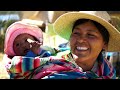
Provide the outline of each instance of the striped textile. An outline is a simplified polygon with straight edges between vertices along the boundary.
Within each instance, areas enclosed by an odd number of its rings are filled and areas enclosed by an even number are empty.
[[[66,55],[62,58],[58,58],[53,56],[43,58],[35,57],[37,58],[29,57],[15,56],[7,66],[8,67],[6,67],[10,75],[10,78],[13,79],[115,79],[116,77],[116,72],[114,68],[112,66],[107,60],[103,59],[102,55],[99,55],[98,59],[97,59],[95,64],[91,70],[92,71],[89,71],[83,72],[81,68],[77,66],[70,61],[69,62],[70,55]]]
[[[91,71],[82,72],[82,70],[72,63],[68,61],[52,61],[45,63],[47,64],[42,65],[42,67],[39,67],[35,70],[34,71],[29,78],[32,79],[116,79],[116,72],[114,68],[112,66],[108,61],[103,59],[103,58],[99,56],[100,57],[96,60],[97,64],[96,62],[95,64],[91,70]]]

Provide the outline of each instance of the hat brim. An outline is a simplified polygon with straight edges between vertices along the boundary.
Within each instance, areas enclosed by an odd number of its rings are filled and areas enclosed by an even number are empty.
[[[72,28],[75,21],[79,19],[88,19],[93,20],[99,23],[105,27],[108,31],[110,35],[108,46],[107,52],[108,51],[112,51],[112,52],[116,51],[120,51],[120,32],[111,24],[107,21],[103,19],[102,18],[95,15],[90,14],[81,12],[71,12],[64,14],[59,17],[54,23],[53,26],[55,33],[59,35],[63,38],[67,40],[69,40],[70,36],[72,32]]]

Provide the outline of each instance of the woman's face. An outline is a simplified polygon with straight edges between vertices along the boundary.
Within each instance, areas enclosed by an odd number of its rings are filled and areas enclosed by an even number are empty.
[[[90,62],[88,61],[92,62],[92,61],[94,62],[97,58],[102,49],[105,49],[106,47],[106,45],[101,34],[94,24],[93,23],[89,21],[89,22],[84,23],[76,26],[74,29],[72,35],[71,33],[70,41],[70,45],[72,53],[78,56],[79,63],[80,62]]]
[[[20,34],[20,35],[16,37],[13,43],[13,47],[14,51],[16,54],[16,55],[21,56],[23,56],[27,54],[27,53],[30,49],[30,45],[27,40],[28,38],[34,40],[34,37],[28,34]]]

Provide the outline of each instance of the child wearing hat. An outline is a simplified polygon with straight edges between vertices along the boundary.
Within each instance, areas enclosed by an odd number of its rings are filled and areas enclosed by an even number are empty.
[[[35,60],[38,62],[39,61],[40,64],[39,65],[31,62],[35,62],[32,59],[35,57],[41,57],[39,58],[48,57],[55,54],[56,52],[57,51],[53,48],[49,47],[45,46],[47,47],[42,46],[43,42],[43,34],[42,30],[38,27],[34,25],[26,23],[21,21],[17,21],[8,27],[6,32],[4,48],[4,52],[5,54],[3,58],[3,61],[7,68],[10,75],[10,78],[14,77],[15,75],[12,73],[23,73],[24,75],[23,71],[25,72],[31,70],[48,61],[50,59],[39,60]],[[20,76],[21,78],[22,76],[22,74],[21,75],[17,75],[16,77]],[[32,67],[33,66],[35,67]]]
[[[80,71],[79,68],[78,68],[66,59],[64,58],[70,57],[63,54],[68,53],[69,53],[69,51],[63,50],[60,51],[60,50],[57,51],[56,49],[48,47],[49,46],[42,46],[43,42],[43,34],[41,30],[41,29],[36,26],[25,23],[21,21],[19,21],[14,23],[7,28],[5,40],[4,49],[5,54],[3,58],[3,63],[4,61],[5,66],[10,77],[8,78],[13,79],[38,79],[45,78],[43,77],[50,74],[50,73],[62,71]],[[58,51],[61,54],[56,55]],[[66,51],[64,52],[62,54],[62,51]]]
[[[21,21],[17,21],[19,22],[16,22],[9,26],[6,32],[5,40],[4,49],[5,54],[6,54],[11,57],[16,55],[19,56],[27,56],[25,55],[29,56],[30,53],[30,56],[35,56],[40,55],[42,51],[39,47],[43,44],[43,34],[42,30],[38,27],[34,25],[28,24]],[[32,52],[28,53],[29,50],[33,52],[35,52],[31,54],[31,53]]]

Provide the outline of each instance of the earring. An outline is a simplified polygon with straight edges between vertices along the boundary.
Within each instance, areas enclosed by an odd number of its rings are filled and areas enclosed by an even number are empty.
[[[102,49],[102,51],[105,51],[105,49]]]

